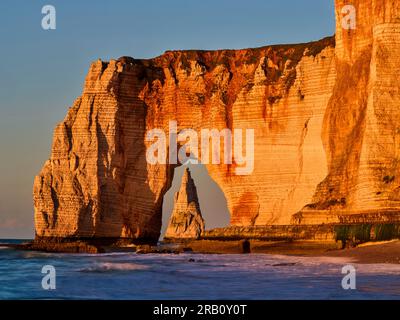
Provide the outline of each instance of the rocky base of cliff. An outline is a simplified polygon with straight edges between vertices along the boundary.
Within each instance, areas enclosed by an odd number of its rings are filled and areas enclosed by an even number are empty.
[[[135,251],[137,246],[144,245],[155,245],[158,243],[152,239],[143,239],[137,240],[125,238],[68,238],[46,237],[36,237],[32,242],[21,244],[16,247],[20,249],[47,252],[72,253],[87,253],[92,254],[124,250],[131,251]]]
[[[400,223],[366,223],[362,224],[342,224],[308,225],[299,226],[295,225],[275,226],[232,227],[214,229],[205,231],[199,239],[167,239],[160,243],[156,242],[152,239],[143,239],[139,241],[126,238],[60,238],[38,237],[30,243],[16,246],[21,249],[49,252],[72,253],[99,253],[121,251],[141,253],[152,253],[177,254],[190,251],[202,253],[269,253],[292,254],[309,254],[330,250],[356,247],[361,244],[371,242],[387,241],[400,238]]]
[[[323,254],[329,251],[336,250],[340,250],[342,246],[340,242],[332,241],[317,242],[315,241],[276,241],[254,240],[192,240],[185,243],[185,246],[195,253],[210,254],[272,254],[295,255],[314,255]]]
[[[233,226],[225,228],[219,228],[205,231],[200,239],[207,240],[236,240],[247,239],[267,241],[282,241],[292,243],[296,241],[311,241],[323,243],[326,242],[340,242],[343,248],[356,246],[362,243],[373,241],[385,241],[400,238],[400,223],[361,223],[353,224],[334,224],[312,225],[306,225],[298,226],[294,225],[280,226],[264,226],[242,227]]]
[[[79,241],[69,242],[40,242],[34,241],[30,243],[19,245],[17,248],[28,250],[47,252],[68,253],[83,253],[96,254],[105,252],[102,247],[93,245],[83,241]]]
[[[304,225],[300,226],[292,225],[284,225],[276,226],[270,225],[272,226],[232,226],[224,228],[218,228],[206,231],[202,234],[201,239],[206,240],[235,240],[248,239],[270,241],[288,241],[303,240],[326,241],[331,241],[335,239],[334,225]]]
[[[341,247],[341,242],[331,241],[320,242],[312,241],[274,241],[248,240],[249,244],[249,252],[243,252],[242,241],[202,240],[195,240],[187,244],[197,253],[214,254],[240,254],[244,253],[288,255],[318,257],[328,257],[348,259],[351,262],[370,264],[383,263],[400,264],[400,240],[367,242],[355,247],[343,249]],[[281,267],[290,266],[294,264],[283,264],[277,263],[272,266]],[[189,259],[189,262],[196,262],[192,259]]]

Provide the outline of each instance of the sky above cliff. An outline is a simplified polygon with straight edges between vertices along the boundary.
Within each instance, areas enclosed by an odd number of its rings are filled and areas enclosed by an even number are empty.
[[[213,0],[191,1],[186,0],[114,1],[42,1],[2,0],[0,6],[0,148],[1,152],[0,171],[0,238],[29,238],[34,236],[33,221],[32,188],[34,177],[49,157],[53,130],[56,124],[62,120],[74,99],[80,95],[85,75],[91,62],[99,58],[106,60],[126,55],[138,58],[151,58],[171,49],[208,49],[257,47],[269,44],[306,42],[319,39],[334,33],[334,0],[281,0],[277,1],[259,0],[240,1],[230,0]],[[205,168],[192,169],[192,174],[198,187],[202,212],[216,210],[222,212],[219,218],[206,213],[206,227],[211,228],[228,223],[225,200],[222,194],[208,176]],[[44,31],[41,26],[42,15],[41,10],[46,3],[56,7],[56,29]],[[179,187],[181,172],[177,172],[179,177],[166,197],[165,211],[172,210],[172,195]],[[206,197],[213,195],[212,201],[207,201]]]

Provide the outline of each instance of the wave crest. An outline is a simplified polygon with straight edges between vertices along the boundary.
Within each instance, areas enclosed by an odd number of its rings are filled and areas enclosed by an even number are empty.
[[[129,271],[144,270],[149,268],[147,266],[134,263],[113,263],[107,262],[109,263],[99,263],[92,266],[81,269],[78,271],[85,272],[101,272],[120,271]]]

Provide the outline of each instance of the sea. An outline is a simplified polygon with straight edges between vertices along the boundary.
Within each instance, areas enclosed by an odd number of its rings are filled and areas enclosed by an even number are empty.
[[[245,255],[184,253],[180,254],[146,254],[126,253],[84,254],[64,254],[17,250],[4,246],[0,246],[0,299],[129,299],[152,300],[187,299],[268,300],[305,299],[309,300],[322,299],[346,300],[369,299],[400,299],[400,265],[390,264],[356,264],[342,258],[324,258],[258,254]],[[0,240],[1,243],[17,243],[22,242],[17,240]],[[354,279],[345,278],[351,268]]]

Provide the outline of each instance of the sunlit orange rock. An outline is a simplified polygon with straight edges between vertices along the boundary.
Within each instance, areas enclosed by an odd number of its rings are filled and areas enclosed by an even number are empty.
[[[207,165],[208,172],[224,192],[231,215],[231,226],[246,226],[335,223],[342,222],[398,221],[400,209],[400,128],[397,121],[400,115],[400,85],[398,79],[400,68],[400,2],[394,1],[353,0],[357,21],[355,30],[343,30],[341,9],[348,1],[336,0],[337,36],[305,44],[269,46],[255,49],[208,51],[169,51],[154,59],[141,60],[125,57],[107,62],[97,61],[90,66],[82,96],[75,101],[64,120],[55,130],[51,157],[35,180],[34,189],[35,224],[37,237],[123,238],[156,242],[160,233],[163,196],[171,186],[175,165],[147,164],[146,150],[150,143],[145,140],[146,131],[155,128],[168,130],[169,120],[177,120],[179,130],[190,128],[198,131],[202,128],[255,129],[254,170],[250,175],[235,175],[236,164]]]
[[[174,206],[164,238],[165,239],[197,239],[204,231],[204,221],[202,217],[196,187],[190,173],[189,169],[186,169],[182,178],[180,190],[175,194],[174,201]]]

